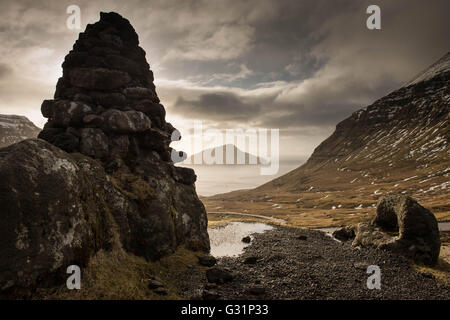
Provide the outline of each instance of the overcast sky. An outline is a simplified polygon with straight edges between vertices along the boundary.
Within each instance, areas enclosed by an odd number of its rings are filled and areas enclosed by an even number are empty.
[[[69,30],[66,26],[67,6],[73,4],[80,6],[82,28],[98,20],[100,11],[115,11],[127,18],[136,29],[154,74],[157,92],[167,110],[168,120],[181,130],[183,136],[188,137],[192,119],[203,120],[205,127],[229,128],[263,127],[280,129],[280,149],[282,157],[300,159],[311,153],[316,146],[334,130],[335,125],[356,110],[366,106],[404,83],[450,50],[450,0],[345,1],[341,0],[280,0],[216,1],[212,0],[110,1],[0,1],[0,113],[25,115],[42,128],[45,121],[39,112],[42,99],[52,98],[56,82],[61,73],[61,63],[82,30]],[[367,30],[366,25],[366,9],[372,3],[381,7],[381,30]],[[183,149],[189,141],[187,137],[179,146]]]

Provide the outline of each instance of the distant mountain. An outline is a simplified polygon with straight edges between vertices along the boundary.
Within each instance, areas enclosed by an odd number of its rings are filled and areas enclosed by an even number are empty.
[[[405,193],[427,202],[436,210],[449,213],[448,192],[450,185],[450,151],[449,147],[450,133],[450,52],[399,89],[376,101],[367,107],[357,111],[337,125],[335,132],[318,146],[305,164],[284,175],[250,191],[238,191],[213,197],[217,199],[250,200],[271,197],[275,194],[286,194],[287,199],[297,199],[297,209],[293,206],[293,212],[305,207],[318,208],[341,208],[340,204],[348,203],[347,208],[357,207],[363,199],[372,204],[383,194],[395,192]]]
[[[186,164],[196,164],[207,165],[214,159],[216,159],[216,153],[218,158],[217,159],[221,159],[221,163],[216,163],[214,164],[230,164],[253,165],[268,164],[268,160],[259,157],[248,153],[241,150],[232,144],[228,144],[213,148],[206,149],[187,158],[183,163]],[[227,162],[227,156],[229,156],[232,161],[228,160],[228,163]],[[200,159],[201,164],[195,159]],[[222,157],[218,154],[221,152],[222,153]],[[211,161],[207,161],[210,157]],[[238,163],[238,159],[240,160]]]
[[[36,138],[38,134],[41,130],[36,126],[27,118],[23,116],[13,115],[0,115],[0,147],[5,147],[12,144],[16,143],[29,138]]]

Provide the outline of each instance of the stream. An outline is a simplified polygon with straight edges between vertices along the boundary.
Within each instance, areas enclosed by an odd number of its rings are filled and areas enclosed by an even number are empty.
[[[261,233],[274,228],[273,226],[264,223],[250,222],[232,222],[224,226],[208,228],[209,238],[210,236],[211,253],[214,257],[218,258],[226,256],[237,256],[243,253],[245,248],[251,244],[242,242],[243,237],[250,236],[253,241],[252,233]],[[282,224],[286,224],[286,221],[282,219],[259,215],[231,212],[210,212],[213,213],[217,213],[235,215],[249,216],[268,220]],[[332,233],[341,227],[326,227],[322,228],[314,228],[327,234],[332,237]],[[438,222],[439,230],[442,231],[450,231],[450,221]]]
[[[233,222],[232,223],[219,227],[208,228],[209,237],[210,237],[211,250],[210,254],[217,258],[227,256],[237,256],[243,253],[245,247],[251,244],[242,242],[243,237],[249,236],[253,239],[252,234],[257,233],[261,233],[268,230],[272,230],[273,226],[267,224],[261,223]]]

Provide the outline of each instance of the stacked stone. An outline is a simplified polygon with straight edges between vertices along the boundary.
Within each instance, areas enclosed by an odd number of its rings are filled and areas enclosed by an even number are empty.
[[[163,161],[170,162],[170,138],[174,129],[171,124],[165,121],[165,110],[158,97],[155,90],[153,74],[145,57],[145,52],[139,45],[138,36],[129,21],[116,13],[101,13],[99,22],[87,26],[85,32],[81,33],[73,48],[65,58],[63,65],[63,76],[59,79],[53,100],[45,100],[41,107],[42,115],[49,119],[38,137],[68,152],[79,152],[98,159],[114,167],[150,152],[156,152]]]

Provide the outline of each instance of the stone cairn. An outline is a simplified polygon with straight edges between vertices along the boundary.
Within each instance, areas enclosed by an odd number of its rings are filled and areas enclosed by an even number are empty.
[[[174,127],[165,121],[165,110],[158,97],[155,90],[153,74],[145,58],[146,53],[139,45],[138,36],[129,21],[118,14],[112,13],[100,13],[100,20],[94,24],[88,25],[85,32],[81,33],[73,48],[65,58],[63,65],[63,75],[58,81],[53,100],[44,100],[41,107],[42,115],[49,119],[38,137],[68,152],[78,152],[103,161],[106,170],[113,171],[125,163],[131,167],[133,161],[149,152],[156,152],[162,161],[171,162],[171,150],[169,146]]]

